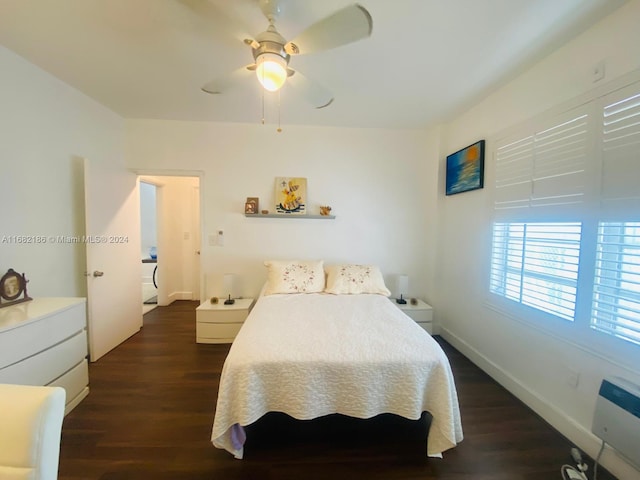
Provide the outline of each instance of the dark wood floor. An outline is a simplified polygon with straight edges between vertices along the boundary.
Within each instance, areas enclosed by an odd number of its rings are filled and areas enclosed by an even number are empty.
[[[229,454],[212,446],[210,437],[219,378],[229,345],[201,345],[195,343],[195,302],[179,301],[168,307],[159,307],[146,315],[142,331],[90,366],[90,394],[63,422],[59,479],[143,480],[220,479],[298,480],[330,479],[405,480],[418,479],[475,480],[494,479],[525,480],[560,479],[560,465],[570,462],[571,443],[444,341],[439,340],[451,362],[458,390],[465,439],[458,447],[445,453],[443,460],[425,457],[426,422],[413,422],[388,415],[365,421],[336,416],[305,422],[294,421],[281,414],[270,414],[249,428],[244,460],[236,460]],[[612,476],[600,468],[599,480],[612,480]]]

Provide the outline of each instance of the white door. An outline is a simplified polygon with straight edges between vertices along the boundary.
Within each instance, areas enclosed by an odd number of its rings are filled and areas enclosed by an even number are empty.
[[[96,164],[84,159],[86,255],[87,267],[87,295],[89,350],[90,360],[96,361],[139,330],[142,325],[140,274],[141,255],[140,244],[139,198],[137,188],[137,175],[126,171],[121,165],[108,166]]]
[[[194,186],[192,192],[192,237],[193,263],[192,296],[192,300],[200,301],[200,277],[201,273],[200,264],[201,237],[200,220],[200,197],[199,178],[198,180],[198,186]]]

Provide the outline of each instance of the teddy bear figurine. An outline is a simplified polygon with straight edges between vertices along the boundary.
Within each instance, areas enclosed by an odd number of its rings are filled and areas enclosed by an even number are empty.
[[[330,213],[332,209],[330,206],[320,206],[320,214],[324,216],[330,215]]]

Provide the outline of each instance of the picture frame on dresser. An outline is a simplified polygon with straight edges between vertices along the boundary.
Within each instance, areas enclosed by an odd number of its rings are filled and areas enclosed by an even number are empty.
[[[24,273],[20,274],[10,267],[9,269],[0,279],[0,308],[31,300],[33,300],[27,294],[27,281]]]
[[[245,204],[245,214],[255,214],[259,213],[259,198],[257,197],[247,197]]]

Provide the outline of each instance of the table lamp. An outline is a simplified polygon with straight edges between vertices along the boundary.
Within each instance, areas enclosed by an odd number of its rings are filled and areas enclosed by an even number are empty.
[[[232,305],[236,302],[232,297],[234,284],[235,280],[235,274],[231,273],[225,273],[223,277],[223,290],[225,294],[228,298],[224,302],[225,305]]]
[[[406,300],[403,298],[403,294],[406,294],[408,290],[408,275],[402,274],[396,276],[396,294],[400,296],[396,299],[396,303],[401,304],[407,304]]]

